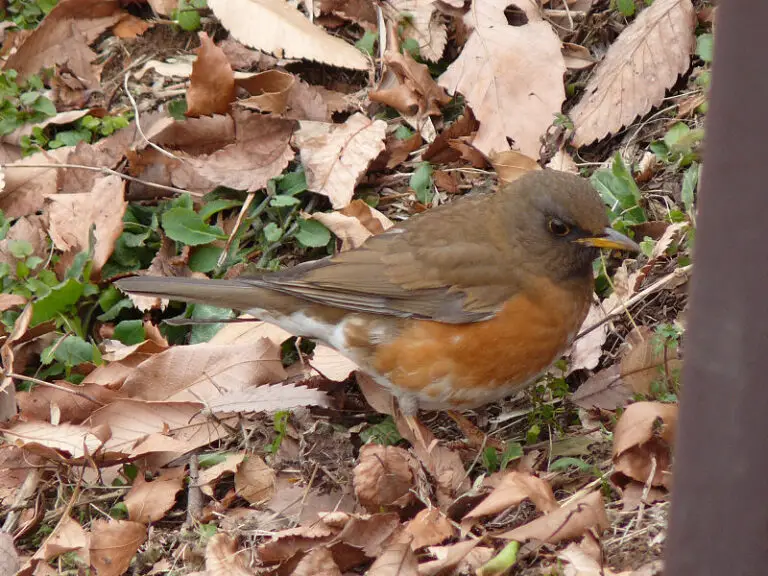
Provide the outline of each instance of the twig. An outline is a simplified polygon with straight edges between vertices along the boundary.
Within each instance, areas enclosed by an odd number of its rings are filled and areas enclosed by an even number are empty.
[[[38,467],[34,467],[29,470],[24,482],[14,498],[11,511],[7,515],[1,531],[8,533],[12,533],[15,529],[16,525],[21,517],[24,507],[22,503],[30,499],[36,491],[41,478],[42,472]]]
[[[74,390],[52,383],[29,376],[15,373],[9,373],[6,375],[10,378],[29,382],[43,386],[55,389],[81,397],[101,407],[107,405],[86,393],[80,391]]]
[[[651,465],[647,480],[646,480],[638,507],[638,511],[636,519],[636,525],[638,529],[640,528],[644,513],[646,503],[651,487],[652,489],[653,480],[655,476],[657,468],[657,458],[652,454],[651,457]]]
[[[220,267],[224,264],[234,239],[251,204],[255,196],[255,192],[249,192],[241,208],[234,226],[227,240],[224,248],[217,261],[217,266]]]
[[[126,74],[123,81],[123,86],[127,96],[134,110],[135,118],[134,117],[137,130],[147,145],[164,155],[170,158],[181,162],[182,160],[149,140],[142,128],[140,122],[140,113],[136,102],[128,86],[128,75]]]
[[[189,459],[189,478],[188,495],[187,514],[184,526],[189,527],[193,526],[201,516],[203,505],[202,491],[198,484],[199,478],[199,468],[197,455],[193,453]]]

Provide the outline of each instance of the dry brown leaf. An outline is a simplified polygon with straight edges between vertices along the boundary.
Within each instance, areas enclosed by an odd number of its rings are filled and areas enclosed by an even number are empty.
[[[133,39],[141,35],[154,25],[145,20],[129,14],[124,14],[122,18],[113,28],[113,32],[116,37],[124,39]]]
[[[412,537],[410,542],[411,546],[414,551],[425,546],[433,546],[441,544],[445,541],[455,536],[458,531],[447,517],[437,508],[422,510],[411,520],[406,524],[404,530],[406,534]]]
[[[233,453],[225,455],[225,460],[210,467],[199,471],[198,475],[197,484],[205,495],[213,498],[213,491],[218,480],[226,474],[230,474],[234,475],[240,465],[246,457],[246,453]]]
[[[56,127],[72,123],[91,113],[91,109],[79,109],[60,112],[55,115],[35,124],[28,123],[21,126],[9,134],[1,138],[5,142],[20,145],[22,138],[31,136],[35,128],[43,130],[47,127],[52,125]]]
[[[200,175],[217,185],[248,191],[264,188],[269,180],[280,175],[294,157],[294,153],[289,144],[295,122],[241,111],[234,114],[237,139],[232,143],[208,155],[203,154],[194,157],[186,156],[187,161],[195,168]]]
[[[611,524],[606,515],[601,491],[595,491],[575,501],[564,507],[559,508],[524,525],[510,531],[494,535],[494,537],[522,542],[532,539],[552,544],[579,537],[589,530],[595,529],[599,534]]]
[[[372,512],[380,510],[382,506],[392,506],[403,508],[412,502],[414,497],[410,490],[415,487],[418,464],[414,458],[405,450],[399,447],[368,444],[361,448],[358,463],[354,470],[353,483],[356,497],[363,506]]]
[[[140,523],[122,520],[113,520],[109,521],[97,519],[92,522],[89,538],[89,552],[90,562],[100,576],[121,576],[128,568],[133,557],[147,537],[147,527]]]
[[[152,356],[138,367],[128,378],[121,389],[122,393],[134,399],[209,402],[221,397],[224,393],[281,381],[287,378],[280,357],[280,351],[277,345],[265,338],[258,342],[234,345],[205,343],[187,346],[174,346],[163,352]]]
[[[630,481],[629,484],[625,485],[621,491],[622,511],[630,511],[638,509],[641,504],[650,505],[656,502],[668,499],[668,492],[662,488],[649,487],[647,494],[643,497],[646,489],[645,484],[635,481]]]
[[[88,542],[88,537],[85,531],[80,524],[67,515],[64,515],[59,521],[53,531],[35,553],[33,558],[38,558],[49,561],[63,554],[70,552],[83,550],[87,548]]]
[[[206,575],[211,576],[255,576],[256,573],[247,567],[247,557],[243,554],[238,554],[237,544],[234,538],[226,534],[218,533],[210,538],[206,547],[205,558]]]
[[[677,347],[670,347],[670,343],[655,337],[651,329],[645,326],[637,326],[626,338],[628,348],[621,359],[620,366],[621,377],[624,382],[633,392],[641,394],[650,394],[653,382],[662,380],[674,371],[678,373],[682,366],[682,362],[679,358]]]
[[[490,160],[500,180],[505,183],[509,183],[515,180],[524,174],[531,171],[542,170],[537,161],[519,152],[512,150],[505,151],[491,154]]]
[[[363,244],[370,236],[381,233],[394,225],[386,216],[360,199],[355,199],[350,204],[340,211],[330,213],[316,212],[310,215],[310,218],[318,220],[324,225],[342,241],[341,251],[357,248]]]
[[[380,385],[370,376],[361,370],[355,372],[356,381],[368,404],[377,412],[389,415],[393,415],[394,401],[393,395],[384,387]]]
[[[334,560],[333,555],[330,550],[324,547],[319,547],[309,551],[299,562],[292,573],[292,576],[342,576],[342,572]]]
[[[240,389],[225,393],[207,403],[208,408],[214,413],[253,412],[272,412],[280,410],[289,410],[303,406],[330,406],[329,399],[325,392],[301,385],[287,384],[276,384],[272,385],[263,385],[245,389]]]
[[[242,79],[238,79],[236,84],[250,93],[250,98],[238,100],[237,104],[242,107],[280,115],[284,113],[288,104],[288,99],[297,81],[293,75],[279,70],[269,70]],[[325,121],[327,114],[327,107],[321,119]]]
[[[0,535],[0,576],[12,576],[20,569],[20,561],[14,545],[13,536],[3,531]]]
[[[294,7],[282,0],[210,0],[208,5],[224,26],[236,39],[248,46],[285,58],[302,58],[344,68],[363,70],[368,69],[368,62],[361,52],[351,45],[336,37],[329,35],[322,29],[314,25]]]
[[[441,87],[434,81],[427,66],[416,61],[407,52],[403,54],[397,51],[389,50],[384,57],[384,61],[387,66],[389,74],[382,82],[378,89],[369,92],[370,100],[391,106],[403,114],[421,119],[428,116],[441,114],[440,106],[447,104],[451,99]]]
[[[574,342],[569,353],[570,361],[568,369],[568,374],[580,369],[592,370],[598,365],[602,352],[602,347],[606,340],[608,335],[608,323],[604,323],[588,333]],[[593,326],[605,318],[605,313],[603,307],[593,303],[579,331],[580,332]]]
[[[494,554],[494,548],[477,546],[483,539],[470,539],[446,546],[432,546],[427,550],[437,559],[419,564],[419,576],[435,576],[446,573],[455,574],[479,574],[478,569],[492,558]]]
[[[400,519],[397,513],[377,514],[365,517],[352,516],[345,523],[342,530],[334,540],[362,550],[368,558],[378,558],[385,548],[393,539],[400,529]],[[323,516],[324,522],[329,523],[329,515]]]
[[[65,163],[73,147],[63,147],[52,151],[45,151],[33,154],[6,166],[4,170],[5,180],[5,187],[0,193],[0,208],[7,218],[16,218],[42,211],[46,196],[57,193],[58,169],[46,167],[56,164]]]
[[[405,39],[413,39],[418,43],[420,56],[428,61],[436,62],[442,57],[447,41],[447,32],[446,27],[441,18],[435,2],[431,0],[392,0],[387,4],[392,6],[396,13],[396,19],[400,21],[403,29],[403,35]],[[403,19],[404,14],[409,16]]]
[[[415,133],[409,137],[404,139],[397,138],[393,132],[387,138],[385,144],[385,149],[371,166],[371,170],[383,170],[385,167],[391,169],[396,167],[407,159],[410,155],[421,147],[423,143],[423,138],[419,133]]]
[[[192,66],[192,72],[190,76],[190,85],[186,95],[187,109],[186,116],[195,117],[226,113],[235,96],[235,82],[233,72],[228,60],[222,49],[216,46],[211,38],[204,32],[199,32],[200,46],[195,52],[197,57]]]
[[[356,512],[359,508],[349,486],[343,486],[345,491],[335,490],[328,492],[321,492],[317,489],[306,490],[296,478],[287,477],[281,474],[277,476],[275,495],[265,506],[272,515],[297,521],[303,525],[313,523],[325,513],[332,511],[348,513]]]
[[[513,470],[504,475],[500,482],[484,500],[464,516],[462,523],[470,524],[477,519],[487,515],[496,514],[508,508],[517,506],[526,499],[530,499],[541,512],[548,513],[556,509],[558,505],[551,488],[547,482],[530,474]]]
[[[98,408],[124,396],[116,391],[95,383],[87,383],[80,385],[75,385],[65,381],[58,381],[57,388],[45,387],[39,387],[30,392],[17,392],[17,398],[20,412],[26,420],[33,420],[50,421],[51,414],[54,410],[58,413],[60,422],[79,424],[91,415]]]
[[[472,145],[461,139],[457,139],[449,141],[449,147],[459,152],[460,157],[470,163],[474,167],[480,169],[484,169],[489,167],[489,162],[484,154]]]
[[[254,454],[249,454],[245,460],[239,465],[235,474],[235,490],[238,495],[253,505],[258,505],[267,501],[273,496],[275,488],[275,472],[258,456]]]
[[[228,323],[211,338],[208,344],[242,344],[251,343],[255,344],[259,343],[265,338],[279,346],[286,340],[292,337],[291,333],[273,324],[260,321],[255,321],[251,322],[246,322]],[[237,319],[256,319],[252,315],[242,314]]]
[[[127,203],[124,199],[125,181],[115,175],[107,175],[97,180],[91,192],[80,194],[59,194],[48,198],[47,209],[50,220],[49,231],[55,247],[62,251],[80,252],[89,250],[91,229],[95,226],[94,235],[93,271],[98,273],[112,254],[115,244],[123,229],[123,217],[127,208]]]
[[[621,379],[619,364],[615,364],[592,375],[578,388],[570,398],[571,402],[584,409],[590,409],[595,407],[606,410],[614,410],[625,405],[632,396],[632,392]]]
[[[157,521],[163,518],[166,512],[174,506],[177,493],[182,490],[183,478],[177,474],[171,474],[166,471],[162,476],[150,482],[145,481],[143,473],[139,474],[124,499],[128,512],[129,519],[135,522],[146,524]]]
[[[329,380],[339,382],[346,380],[352,372],[358,369],[358,366],[351,360],[342,355],[334,349],[324,345],[318,344],[313,351],[312,357],[309,361],[309,365],[313,370]]]
[[[546,168],[575,174],[579,174],[579,168],[569,153],[560,147],[550,161],[547,163]]]
[[[399,543],[392,545],[384,551],[371,566],[367,572],[367,576],[419,576],[418,567],[416,557],[409,543]]]
[[[672,459],[671,452],[675,438],[678,414],[678,405],[655,402],[637,402],[627,407],[616,425],[614,432],[613,457],[615,471],[610,479],[622,488],[632,480],[642,483],[650,482],[650,486],[662,486],[669,489],[672,483],[671,466]]]
[[[695,20],[693,7],[690,0],[658,0],[641,12],[634,21],[623,31],[612,45],[588,82],[582,97],[569,114],[574,124],[574,145],[579,146],[587,145],[617,131],[662,102],[665,93],[688,68],[695,40],[694,28]]]
[[[300,150],[301,161],[306,171],[308,188],[312,191],[329,197],[334,208],[339,209],[346,207],[352,200],[356,183],[368,166],[384,148],[384,141],[386,130],[386,123],[381,120],[370,120],[362,114],[356,113],[341,125],[304,121],[294,136],[295,143]]]
[[[460,55],[439,79],[439,83],[451,93],[462,92],[480,122],[480,128],[472,144],[486,155],[510,149],[506,138],[512,139],[513,148],[533,158],[539,158],[540,139],[546,132],[565,99],[563,75],[567,69],[560,50],[561,42],[549,23],[543,20],[537,3],[532,0],[516,0],[515,4],[525,12],[529,22],[521,26],[508,26],[504,11],[509,4],[508,0],[477,0],[465,18],[465,23],[474,30]]]
[[[23,451],[20,447],[7,443],[3,443],[0,447],[0,503],[6,506],[10,506],[10,504],[17,494],[17,490],[24,482],[28,474],[27,466],[38,464],[38,458]]]
[[[562,46],[562,52],[566,66],[569,70],[581,70],[589,67],[595,64],[596,60],[586,47],[580,45],[567,42],[564,42]]]
[[[257,50],[252,50],[246,47],[232,37],[228,37],[217,45],[223,50],[234,70],[266,70],[273,69],[277,64],[277,59],[262,52]]]
[[[268,564],[283,562],[298,552],[306,551],[319,545],[327,543],[340,532],[343,526],[331,526],[321,519],[299,527],[279,531],[271,533],[271,539],[261,543],[258,547],[258,556],[261,561]]]
[[[78,459],[87,454],[92,455],[102,446],[102,441],[86,427],[64,423],[56,426],[46,422],[18,422],[5,429],[3,435],[7,440],[28,450],[34,450],[39,447],[46,448],[69,455],[74,459]],[[44,453],[52,453],[48,451]]]
[[[367,30],[375,30],[377,21],[376,9],[374,3],[370,0],[319,0],[313,3],[316,16],[329,13],[347,20],[355,22]]]
[[[97,56],[88,46],[105,30],[119,21],[123,16],[118,0],[66,0],[58,4],[43,20],[40,24],[6,60],[2,68],[17,70],[20,79],[39,73],[43,67],[52,67],[57,64],[65,64],[84,82],[92,89],[99,89],[100,67],[90,64]]]
[[[478,130],[479,125],[471,108],[467,107],[464,113],[446,129],[441,132],[422,154],[422,158],[436,164],[448,163],[457,161],[461,156],[459,152],[449,146],[451,141],[473,135]]]

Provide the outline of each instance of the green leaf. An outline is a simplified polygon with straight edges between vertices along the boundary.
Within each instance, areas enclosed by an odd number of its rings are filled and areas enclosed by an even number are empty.
[[[482,459],[484,466],[489,473],[493,473],[498,471],[498,456],[495,448],[488,446],[490,447],[486,447],[482,454]]]
[[[138,344],[146,339],[143,321],[139,319],[137,320],[127,320],[119,322],[115,327],[113,337],[126,345]]]
[[[402,437],[399,432],[391,416],[387,416],[382,422],[371,426],[360,432],[360,438],[366,444],[370,443],[384,445],[394,445],[401,441]]]
[[[183,10],[178,13],[176,22],[184,31],[195,31],[201,29],[201,16],[197,10]]]
[[[52,288],[51,293],[33,303],[33,315],[30,323],[32,327],[53,318],[60,313],[64,312],[71,308],[79,299],[83,293],[84,287],[82,283],[71,278]]]
[[[206,320],[229,319],[235,316],[233,310],[206,305],[196,304],[191,318],[198,320]],[[190,337],[190,344],[195,344],[207,342],[220,330],[224,327],[225,323],[211,323],[195,325],[192,329]]]
[[[273,243],[278,241],[281,237],[283,233],[283,229],[273,222],[269,222],[264,226],[263,231],[265,238],[269,243]]]
[[[215,245],[205,245],[195,248],[189,259],[189,266],[192,271],[206,273],[215,269],[218,263],[219,258],[223,252],[223,248]]]
[[[285,174],[276,180],[277,188],[282,194],[293,196],[308,190],[306,176],[303,167],[299,167],[297,171]]]
[[[557,460],[550,465],[549,471],[565,470],[571,467],[575,467],[582,472],[589,472],[592,470],[592,466],[588,463],[580,459],[572,457],[564,457]]]
[[[693,208],[695,192],[699,178],[699,165],[694,161],[689,167],[684,174],[681,193],[681,197],[687,213],[691,213]]]
[[[636,224],[647,221],[644,210],[638,205],[641,197],[640,192],[631,174],[625,165],[619,153],[614,156],[613,166],[611,170],[602,169],[597,171],[592,175],[591,182],[611,211],[613,224],[620,220],[626,224]]]
[[[0,241],[5,239],[9,230],[11,225],[10,220],[6,219],[2,210],[0,210]]]
[[[169,210],[162,214],[161,220],[163,229],[169,238],[190,246],[195,246],[209,243],[218,239],[226,239],[227,237],[220,228],[208,225],[203,220],[197,213],[190,209],[177,207]]]
[[[406,38],[401,45],[401,53],[408,53],[412,58],[416,59],[420,59],[420,49],[419,44],[417,40],[413,38]]]
[[[714,43],[714,36],[710,33],[705,33],[697,36],[696,47],[696,55],[707,63],[711,63],[713,59]]]
[[[96,355],[95,346],[79,337],[70,334],[63,337],[44,350],[41,356],[41,361],[46,365],[56,361],[60,362],[69,367],[76,366],[83,363],[94,362]]]
[[[272,197],[270,201],[270,206],[275,207],[284,207],[293,206],[299,204],[300,200],[292,196],[286,195],[278,195]]]
[[[373,56],[375,52],[375,46],[378,39],[378,34],[374,32],[370,31],[366,31],[363,37],[354,44],[360,50],[370,56]]]
[[[625,17],[630,17],[634,15],[636,8],[633,0],[617,0],[616,2],[617,8],[621,14]]]
[[[200,469],[205,469],[221,463],[225,461],[228,455],[227,453],[211,453],[209,454],[204,454],[200,455],[198,461],[198,465]]]
[[[519,549],[520,543],[516,541],[511,541],[495,556],[481,567],[477,572],[478,574],[489,575],[499,575],[508,573],[511,568],[516,562]]]
[[[205,204],[199,211],[199,215],[202,220],[207,220],[212,216],[221,211],[235,207],[238,207],[242,205],[242,201],[233,199],[222,199],[213,200]]]
[[[105,310],[105,312],[97,317],[98,321],[106,322],[114,320],[119,315],[122,310],[132,308],[133,304],[129,298],[124,298],[119,300]]]
[[[507,442],[504,452],[502,456],[500,466],[500,470],[504,471],[509,463],[522,457],[523,455],[523,448],[521,444],[516,442]]]
[[[673,149],[678,146],[678,143],[690,132],[690,128],[683,122],[678,122],[671,126],[663,138],[664,143],[668,149]]]
[[[316,220],[301,219],[298,223],[299,229],[295,236],[296,240],[304,247],[311,248],[323,247],[327,245],[331,239],[331,232],[322,224]]]
[[[187,104],[185,99],[178,99],[172,101],[168,103],[167,107],[168,111],[172,118],[179,122],[186,120]]]
[[[404,125],[400,125],[396,130],[394,134],[396,139],[401,140],[406,140],[413,136],[413,131]]]
[[[34,249],[31,243],[25,240],[10,240],[8,243],[8,248],[14,258],[21,260],[33,255]]]
[[[433,193],[432,189],[433,187],[432,176],[433,170],[430,162],[421,162],[410,177],[409,185],[415,192],[417,199],[423,204],[427,204],[432,201]]]

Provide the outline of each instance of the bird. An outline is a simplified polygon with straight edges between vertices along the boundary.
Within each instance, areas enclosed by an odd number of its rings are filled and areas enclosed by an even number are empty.
[[[611,228],[605,204],[587,179],[568,173],[546,169],[533,171],[499,187],[495,193],[468,195],[411,217],[349,251],[258,276],[222,280],[138,275],[117,280],[117,287],[128,293],[240,309],[296,335],[319,340],[346,356],[395,397],[403,414],[414,418],[420,409],[454,411],[475,408],[513,395],[533,382],[567,351],[587,315],[594,294],[593,263],[602,249],[637,252],[641,249],[631,238]]]

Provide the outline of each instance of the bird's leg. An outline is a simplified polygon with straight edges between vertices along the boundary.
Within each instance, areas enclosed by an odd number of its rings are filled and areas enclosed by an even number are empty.
[[[488,446],[495,448],[503,453],[505,449],[504,442],[487,435],[469,420],[460,413],[453,410],[446,410],[446,414],[454,421],[466,438],[470,446],[477,448],[478,450],[483,449]]]
[[[408,439],[414,443],[418,443],[424,451],[428,451],[430,443],[428,443],[425,437],[423,424],[418,420],[418,402],[416,397],[404,395],[397,398],[398,407],[404,423],[411,433]]]

